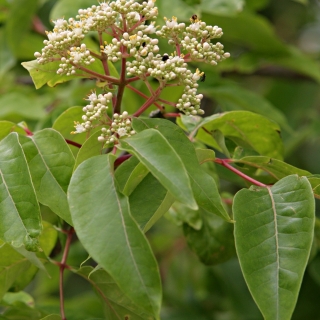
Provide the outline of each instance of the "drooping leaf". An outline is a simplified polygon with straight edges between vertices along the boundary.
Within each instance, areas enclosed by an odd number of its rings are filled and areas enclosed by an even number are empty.
[[[214,179],[203,170],[199,164],[195,149],[193,145],[178,126],[167,120],[159,119],[147,119],[138,118],[133,120],[133,127],[137,132],[145,130],[149,128],[153,128],[159,131],[167,140],[176,151],[181,159],[188,173],[191,183],[194,196],[199,206],[214,214],[218,215],[229,222],[230,218],[223,207],[219,193]],[[179,201],[184,204],[186,203],[180,200]]]
[[[0,142],[0,238],[18,248],[24,244],[28,250],[35,251],[37,246],[37,238],[40,234],[42,229],[40,211],[34,188],[31,179],[27,163],[21,146],[19,142],[17,133],[11,133]]]
[[[139,227],[130,215],[127,198],[118,192],[115,185],[113,167],[114,158],[109,155],[104,155],[91,158],[85,161],[77,168],[72,177],[68,192],[71,214],[78,237],[91,256],[108,272],[118,285],[134,303],[148,314],[158,319],[159,315],[161,296],[161,287],[158,268],[154,257],[147,241]]]
[[[129,196],[132,192],[137,186],[145,177],[149,172],[149,171],[134,155],[127,160],[116,170],[115,175],[115,179],[120,190],[124,195]]]
[[[199,211],[199,215],[202,222],[200,229],[195,229],[189,224],[185,223],[183,229],[189,246],[198,256],[203,263],[207,265],[215,265],[227,261],[235,255],[234,239],[233,234],[233,225],[220,219],[216,216],[210,214],[201,208]]]
[[[72,225],[66,193],[72,173],[75,161],[72,153],[70,149],[60,133],[52,129],[45,129],[38,132],[30,138],[26,137],[20,137],[20,142],[24,151],[31,175],[33,183],[37,196],[39,202],[47,206],[60,217]]]
[[[154,129],[147,129],[131,137],[121,141],[121,149],[122,149],[134,154],[147,168],[162,184],[177,200],[195,209],[197,208],[192,192],[189,178],[183,162],[175,150],[164,136],[158,131]]]
[[[175,199],[150,172],[143,179],[135,188],[129,197],[130,210],[133,217],[144,232],[148,231],[152,226],[161,216],[167,212],[175,200]]]
[[[117,284],[107,272],[102,269],[96,270],[89,266],[86,266],[77,271],[77,273],[89,281],[96,290],[104,306],[105,314],[106,319],[110,320],[114,320],[125,319],[126,315],[131,320],[138,320],[151,319],[150,315],[146,314],[142,308],[134,304],[133,301],[128,298],[125,291],[121,290]]]
[[[313,238],[314,222],[315,217],[314,212],[315,206],[311,187],[306,177],[299,177],[294,174],[281,180],[271,187],[253,187],[239,191],[234,198],[233,208],[235,223],[235,236],[236,248],[243,274],[251,293],[261,312],[266,320],[281,319],[290,319],[296,303],[303,276],[309,256]]]
[[[229,112],[218,114],[205,118],[198,126],[199,131],[195,137],[204,143],[214,146],[215,147],[216,143],[214,138],[210,135],[216,130],[220,130],[224,135],[232,140],[237,144],[246,148],[250,148],[262,155],[271,157],[282,160],[283,156],[283,147],[280,135],[280,129],[277,124],[260,115],[246,111],[232,111]],[[199,135],[201,131],[203,135]],[[202,138],[206,135],[206,139]],[[211,140],[214,142],[211,144]]]

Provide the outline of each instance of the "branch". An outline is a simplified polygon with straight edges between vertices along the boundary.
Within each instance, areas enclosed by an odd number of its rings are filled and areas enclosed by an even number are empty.
[[[268,186],[248,176],[240,171],[229,164],[232,160],[230,159],[223,159],[217,158],[213,161],[225,167],[239,176],[245,180],[257,186],[264,187],[268,187]]]
[[[72,238],[74,232],[74,228],[72,226],[68,231],[67,238],[62,258],[60,265],[59,276],[60,299],[60,312],[62,320],[66,320],[65,312],[64,307],[64,301],[63,284],[63,280],[64,270],[68,267],[66,263],[69,251]]]

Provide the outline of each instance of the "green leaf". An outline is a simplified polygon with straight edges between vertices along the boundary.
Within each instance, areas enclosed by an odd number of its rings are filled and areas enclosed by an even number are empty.
[[[23,135],[26,134],[24,130],[14,123],[9,121],[0,121],[0,140],[1,140],[12,132],[18,132],[18,133]]]
[[[216,184],[213,178],[202,169],[198,161],[195,149],[193,145],[186,136],[184,132],[178,126],[167,120],[161,119],[147,119],[138,118],[133,120],[133,127],[138,132],[150,128],[154,128],[162,134],[176,151],[181,159],[187,171],[191,184],[194,196],[199,206],[204,208],[209,212],[218,215],[229,222],[230,218],[223,206],[221,200]],[[177,199],[177,200],[185,204],[187,203]],[[160,152],[153,151],[158,155]]]
[[[122,149],[134,154],[163,185],[177,200],[196,210],[197,206],[193,196],[188,175],[184,165],[179,156],[164,136],[158,131],[154,129],[147,129],[131,137],[121,141],[121,149]]]
[[[195,137],[202,142],[214,146],[217,142],[210,136],[216,130],[220,130],[224,135],[232,140],[237,144],[246,148],[252,149],[262,155],[271,157],[282,160],[283,156],[283,145],[279,134],[280,130],[279,125],[260,115],[246,111],[233,111],[220,114],[216,114],[206,118],[198,125],[199,132]],[[211,144],[212,139],[216,143]],[[202,135],[198,134],[202,131]],[[207,139],[203,139],[204,135]]]
[[[117,192],[114,179],[113,164],[114,158],[109,155],[103,155],[88,159],[77,168],[72,177],[68,192],[71,213],[76,232],[81,242],[92,257],[108,272],[118,285],[134,303],[150,315],[158,319],[161,299],[161,287],[158,266],[147,241],[139,227],[130,215],[127,198]]]
[[[314,194],[315,197],[319,199],[320,199],[320,175],[311,175],[307,177],[312,187]]]
[[[11,69],[15,64],[16,60],[8,46],[6,42],[5,37],[4,30],[0,30],[0,41],[1,45],[0,50],[0,79],[5,75],[7,71]],[[0,22],[2,13],[0,9]],[[1,4],[0,6],[3,10],[4,13],[5,11]]]
[[[10,116],[19,116],[25,119],[39,120],[44,118],[46,114],[44,109],[45,105],[45,102],[39,99],[31,98],[28,96],[19,92],[9,92],[11,93],[2,94],[0,98],[0,117],[3,118]]]
[[[72,80],[78,78],[92,78],[92,75],[85,73],[81,70],[77,69],[75,74],[70,76],[57,74],[57,70],[59,69],[59,64],[62,62],[58,61],[51,62],[44,64],[38,64],[37,60],[30,61],[21,63],[24,68],[28,70],[37,90],[46,84],[51,87],[53,87],[60,83]],[[104,75],[103,67],[100,61],[96,59],[96,61],[88,66],[88,69]],[[114,70],[113,64],[109,63],[113,68]]]
[[[16,305],[18,306],[22,304],[26,305],[30,307],[34,307],[34,300],[32,297],[32,296],[25,292],[21,291],[19,292],[7,292],[4,296],[1,302],[1,303],[6,305],[7,306],[12,306]]]
[[[215,152],[213,150],[209,149],[203,149],[197,148],[196,151],[197,158],[199,163],[201,164],[210,161],[208,162],[212,162],[214,161],[216,157],[215,156]]]
[[[33,265],[24,257],[17,252],[8,244],[4,243],[0,240],[0,301],[4,295],[10,288],[19,277],[21,275],[29,268]]]
[[[85,9],[92,6],[93,4],[94,3],[90,0],[77,0],[76,2],[72,0],[60,0],[55,3],[55,5],[50,14],[50,18],[51,20],[55,20],[63,17],[66,19],[68,19],[72,17],[74,18],[77,14],[79,9]]]
[[[22,0],[16,0],[11,3],[10,9],[5,27],[6,40],[7,40],[9,48],[11,49],[14,54],[19,55],[21,48],[21,39],[27,36],[32,25],[32,19],[36,12],[38,5],[38,1]],[[20,10],[23,8],[27,8],[29,10]]]
[[[40,319],[41,320],[60,320],[62,319],[60,315],[52,314],[50,315],[49,315],[45,317]]]
[[[148,173],[143,179],[135,188],[129,197],[130,210],[133,217],[144,232],[148,231],[155,223],[155,222],[167,212],[175,200],[175,199],[162,185],[151,173]]]
[[[54,123],[52,127],[52,129],[56,130],[61,133],[64,138],[73,141],[77,143],[82,144],[86,141],[86,135],[85,133],[81,134],[71,134],[72,131],[74,131],[74,122],[82,122],[82,118],[83,112],[82,107],[78,106],[73,107],[69,108],[58,117]],[[70,145],[70,147],[74,154],[76,154],[79,152],[79,148],[74,146]]]
[[[233,232],[233,225],[222,220],[216,216],[210,214],[201,208],[198,213],[202,223],[199,229],[194,228],[189,224],[184,223],[183,229],[189,246],[198,256],[203,263],[207,265],[213,265],[225,262],[234,256],[235,252]]]
[[[274,179],[279,180],[289,175],[296,174],[299,176],[307,176],[312,175],[308,171],[297,168],[282,161],[268,157],[260,156],[249,156],[233,161],[236,163],[246,165],[241,168],[245,171],[249,167],[262,170],[266,172],[271,175]]]
[[[47,206],[60,217],[72,225],[66,193],[72,173],[75,161],[71,151],[61,134],[52,129],[45,129],[38,132],[30,138],[26,137],[20,137],[20,142],[24,151],[31,175],[33,183],[37,196],[39,202]]]
[[[102,151],[103,147],[102,143],[98,141],[98,138],[101,134],[101,132],[96,132],[93,134],[84,142],[77,155],[74,167],[74,170],[84,161],[94,156],[100,155]]]
[[[202,12],[211,13],[224,16],[227,15],[232,15],[234,14],[242,11],[244,4],[245,0],[214,0],[216,1],[208,0],[202,0],[201,2],[200,9]]]
[[[138,320],[151,319],[149,315],[145,313],[143,309],[137,305],[133,303],[133,301],[128,298],[125,291],[121,290],[119,287],[109,274],[105,271],[103,269],[95,270],[91,267],[87,266],[80,269],[77,273],[89,281],[99,295],[104,305],[105,313],[105,318],[109,320],[114,320],[125,319],[126,316],[131,320]]]
[[[266,320],[283,319],[290,319],[296,303],[300,287],[309,256],[313,238],[315,216],[314,215],[315,205],[311,187],[306,177],[299,177],[295,174],[278,181],[274,186],[265,188],[255,187],[249,189],[243,189],[236,194],[233,205],[235,224],[235,236],[236,248],[243,274],[254,299]]]
[[[210,88],[210,92],[221,107],[225,111],[244,110],[254,112],[262,115],[274,121],[279,124],[282,128],[289,132],[293,132],[292,131],[284,114],[275,107],[267,100],[260,95],[250,91],[243,88],[238,87],[234,85],[223,85],[221,86],[217,86]]]
[[[40,211],[34,188],[31,179],[26,160],[21,146],[19,143],[17,133],[11,133],[0,142],[0,238],[16,247],[26,244],[35,243],[42,229]]]
[[[127,196],[129,196],[137,186],[145,177],[149,172],[149,171],[134,155],[127,160],[123,163],[117,169],[115,173],[115,178],[117,185],[119,188],[120,192]]]

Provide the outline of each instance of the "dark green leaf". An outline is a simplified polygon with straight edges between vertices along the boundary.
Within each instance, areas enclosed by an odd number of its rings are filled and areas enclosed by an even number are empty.
[[[115,179],[120,190],[124,195],[129,196],[136,187],[145,177],[149,172],[149,171],[134,155],[127,160],[116,170],[115,175]]]
[[[34,188],[31,179],[26,160],[21,146],[19,143],[17,133],[12,133],[0,142],[0,238],[16,247],[19,247],[24,244],[27,245],[36,244],[37,238],[40,234],[42,229],[40,211]]]
[[[283,319],[290,319],[294,309],[309,256],[313,238],[315,205],[311,187],[306,177],[299,177],[294,174],[281,180],[271,187],[264,188],[252,187],[248,190],[244,188],[235,195],[233,206],[235,225],[235,234],[236,248],[243,274],[253,297],[266,320]]]
[[[88,280],[96,290],[100,297],[104,305],[106,319],[111,320],[116,320],[125,319],[126,315],[131,320],[137,320],[154,319],[150,315],[146,314],[143,309],[136,305],[127,297],[126,292],[122,291],[116,283],[108,273],[102,269],[95,270],[91,267],[86,266],[80,269],[77,273]]]
[[[154,129],[147,129],[127,139],[121,141],[121,149],[128,151],[134,154],[162,184],[177,200],[195,209],[197,206],[193,196],[188,175],[184,165],[181,159],[175,150],[164,136],[158,131]]]
[[[211,265],[219,264],[228,260],[235,255],[234,239],[233,234],[233,224],[228,223],[200,208],[199,213],[202,224],[200,229],[193,228],[190,224],[184,224],[184,231],[189,247],[197,254],[199,258],[204,264]]]
[[[38,132],[30,138],[24,137],[20,137],[20,142],[24,151],[31,175],[33,183],[37,196],[39,202],[49,207],[54,212],[67,222],[72,225],[66,193],[72,173],[75,161],[71,151],[61,134],[54,130],[50,129],[45,129]]]
[[[91,158],[85,161],[77,168],[72,177],[68,192],[71,214],[78,237],[91,256],[108,272],[118,285],[134,303],[150,315],[158,319],[159,315],[161,298],[161,286],[157,264],[147,241],[139,227],[130,215],[127,198],[117,192],[114,179],[113,164],[114,158],[109,155],[104,155]]]
[[[129,197],[130,210],[133,217],[137,222],[140,227],[144,232],[148,231],[157,220],[164,214],[168,211],[170,207],[173,203],[175,199],[150,172],[143,179],[135,188]]]

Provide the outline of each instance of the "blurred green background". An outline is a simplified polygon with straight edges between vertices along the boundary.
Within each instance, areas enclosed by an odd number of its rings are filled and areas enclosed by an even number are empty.
[[[200,84],[199,91],[205,95],[203,106],[207,114],[233,110],[246,110],[259,113],[279,123],[285,149],[285,161],[315,174],[320,171],[320,2],[315,0],[158,0],[156,4],[159,8],[159,17],[176,15],[180,21],[188,21],[193,14],[197,14],[205,23],[222,27],[224,34],[221,41],[232,57],[215,67],[201,65],[201,70],[206,72],[206,81]],[[61,113],[72,106],[84,106],[84,96],[94,87],[95,82],[76,80],[62,84],[54,88],[44,87],[36,91],[27,71],[21,66],[21,62],[34,59],[33,52],[41,50],[46,30],[53,29],[50,21],[61,17],[68,18],[76,15],[77,10],[98,3],[94,0],[0,0],[0,120],[7,120],[18,123],[24,120],[32,131],[50,127]],[[159,262],[163,283],[164,295],[162,319],[167,320],[258,320],[262,318],[245,285],[236,257],[214,266],[205,266],[189,248],[183,233],[182,222],[171,215],[171,219],[162,218],[147,234]],[[103,318],[103,308],[90,285],[78,276],[66,271],[66,312],[69,319]],[[307,269],[293,319],[320,319],[320,257],[316,245]],[[41,272],[26,289],[34,297],[37,307],[45,312],[59,313],[58,268],[50,264],[48,268],[51,278]],[[222,192],[233,194],[246,184],[221,168],[216,168],[221,177],[220,188]],[[68,263],[76,268],[88,257],[79,242],[73,242]],[[127,94],[124,100],[130,109],[141,104],[140,98]],[[54,218],[46,207],[42,210],[47,220],[54,222]],[[30,314],[21,314],[20,319],[38,319],[30,310]],[[172,51],[163,40],[161,46],[163,53]],[[57,260],[61,254],[57,246],[52,255]]]

